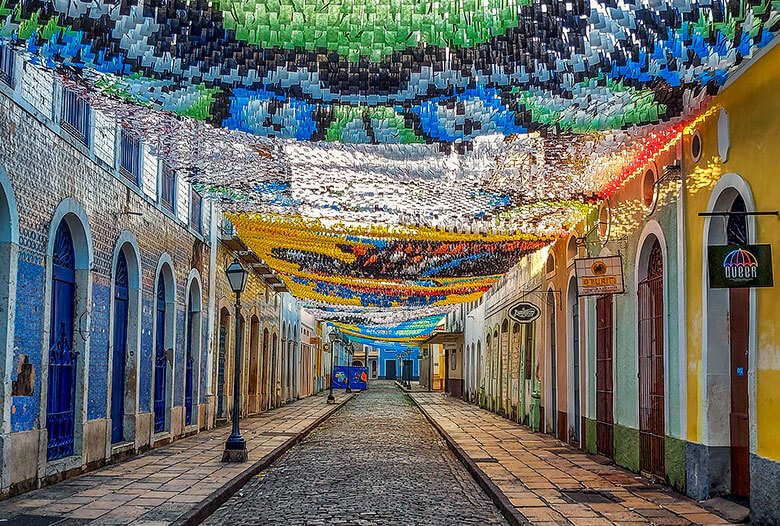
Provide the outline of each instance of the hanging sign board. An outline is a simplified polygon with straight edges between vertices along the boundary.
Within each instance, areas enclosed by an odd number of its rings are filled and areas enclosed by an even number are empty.
[[[773,279],[771,249],[771,245],[767,244],[757,245],[714,245],[708,246],[708,263],[710,287],[715,288],[768,287],[773,287]]]
[[[522,323],[531,323],[541,316],[541,309],[533,303],[525,301],[521,301],[510,308],[508,312],[508,316],[515,321]]]
[[[618,255],[602,257],[575,259],[575,271],[577,283],[577,292],[578,296],[613,294],[620,294],[624,292],[624,284],[622,264],[622,257]]]

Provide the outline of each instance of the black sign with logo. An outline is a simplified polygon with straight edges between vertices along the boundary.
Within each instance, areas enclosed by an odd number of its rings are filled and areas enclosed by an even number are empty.
[[[720,245],[708,246],[708,263],[710,287],[715,288],[765,287],[773,287],[773,281],[771,245],[767,244],[760,245]]]
[[[523,301],[516,304],[509,309],[508,314],[509,317],[514,320],[521,323],[531,323],[541,316],[541,309],[533,303],[525,301]]]

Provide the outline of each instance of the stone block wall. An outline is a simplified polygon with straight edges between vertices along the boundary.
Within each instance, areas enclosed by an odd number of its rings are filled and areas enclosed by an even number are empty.
[[[138,314],[134,328],[138,340],[130,361],[137,364],[128,376],[132,410],[125,406],[125,423],[130,417],[132,433],[126,434],[122,454],[127,455],[127,448],[138,451],[196,430],[207,394],[206,364],[209,346],[208,305],[211,204],[204,200],[203,224],[199,230],[189,225],[190,186],[180,177],[174,211],[163,206],[157,194],[160,163],[145,144],[143,148],[143,168],[137,183],[119,175],[116,144],[118,131],[111,118],[92,111],[89,146],[60,127],[61,86],[55,76],[30,66],[23,68],[18,57],[12,86],[0,82],[0,181],[5,198],[0,210],[10,213],[14,239],[2,240],[0,259],[8,258],[11,275],[0,294],[12,298],[13,322],[6,327],[9,344],[0,350],[3,390],[0,435],[0,494],[6,495],[107,462],[118,452],[110,437],[111,426],[113,279],[119,240],[129,240],[139,257],[137,278]],[[82,350],[84,363],[78,372],[81,404],[77,409],[76,455],[53,462],[46,460],[46,400],[49,329],[51,306],[51,237],[63,215],[80,220],[89,240],[84,248],[90,262],[84,283],[77,282],[76,296],[85,299],[74,320],[74,340]],[[162,259],[169,260],[175,285],[174,346],[172,400],[168,410],[173,419],[163,436],[153,434],[153,368],[157,270]],[[200,288],[200,328],[194,333],[201,339],[194,374],[193,426],[184,426],[184,393],[187,301],[193,268]],[[25,468],[8,458],[25,459]]]

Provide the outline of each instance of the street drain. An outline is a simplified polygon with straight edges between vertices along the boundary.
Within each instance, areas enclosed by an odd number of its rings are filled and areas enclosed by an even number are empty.
[[[562,490],[561,495],[571,503],[587,504],[610,503],[621,502],[621,499],[609,494],[593,490]]]

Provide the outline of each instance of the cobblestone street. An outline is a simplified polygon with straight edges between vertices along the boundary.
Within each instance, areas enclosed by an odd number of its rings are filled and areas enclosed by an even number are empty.
[[[367,391],[361,393],[269,469],[253,479],[209,518],[207,524],[219,525],[234,524],[352,524],[359,525],[382,524],[506,524],[498,510],[448,449],[441,437],[408,398],[390,382],[374,382]]]

